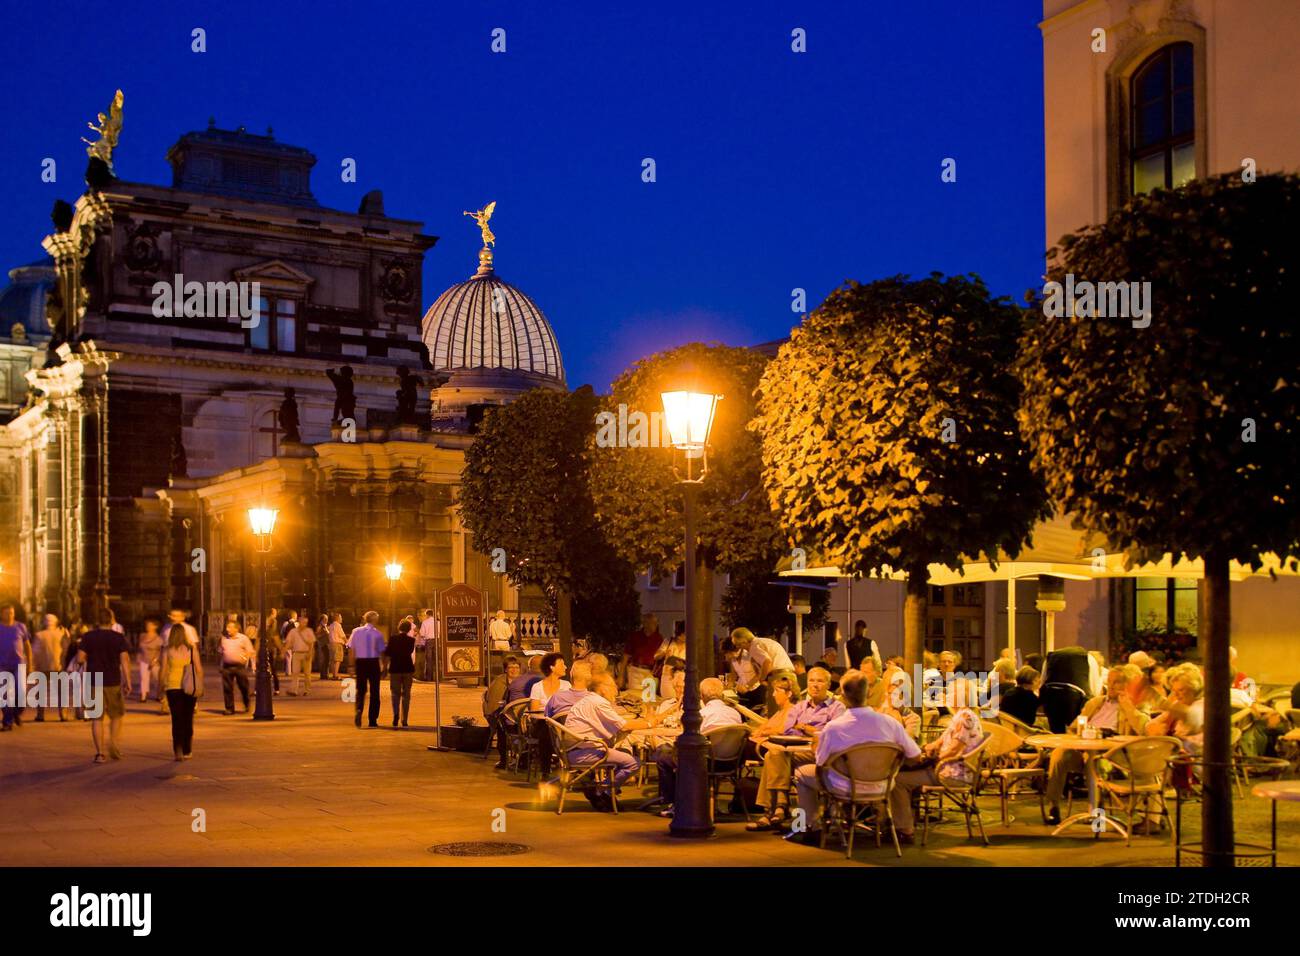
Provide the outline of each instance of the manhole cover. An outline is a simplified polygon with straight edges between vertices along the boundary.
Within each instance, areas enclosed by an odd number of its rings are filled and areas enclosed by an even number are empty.
[[[523,844],[506,842],[478,841],[476,842],[462,842],[434,845],[429,848],[429,852],[437,854],[460,857],[479,857],[520,855],[531,851],[531,847]]]

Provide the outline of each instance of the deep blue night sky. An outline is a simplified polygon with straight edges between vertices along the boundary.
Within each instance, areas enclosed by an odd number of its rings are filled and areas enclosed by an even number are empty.
[[[419,220],[440,240],[426,258],[424,304],[475,269],[479,234],[462,212],[496,199],[497,271],[537,300],[557,330],[570,385],[588,382],[603,390],[632,359],[691,339],[751,344],[783,336],[797,319],[789,307],[792,287],[806,288],[810,309],[846,278],[865,280],[896,273],[977,272],[997,291],[1017,298],[1040,280],[1043,245],[1042,67],[1038,0],[718,4],[715,13],[696,3],[223,3],[116,4],[7,4],[0,53],[7,105],[0,155],[0,263],[6,268],[39,258],[54,198],[75,199],[83,189],[85,123],[106,108],[116,86],[125,91],[125,124],[114,165],[123,180],[171,183],[164,152],[184,131],[240,125],[315,152],[314,192],[323,205],[354,211],[367,190],[383,189],[388,215]],[[357,159],[358,183],[340,182],[341,158]],[[58,183],[41,183],[42,158],[57,159]],[[807,29],[808,53],[790,51],[792,28]],[[190,32],[205,27],[209,52],[192,54]],[[957,158],[957,183],[939,181],[944,157]],[[489,52],[494,27],[507,30],[507,53]],[[640,181],[645,156],[657,160],[657,183]]]

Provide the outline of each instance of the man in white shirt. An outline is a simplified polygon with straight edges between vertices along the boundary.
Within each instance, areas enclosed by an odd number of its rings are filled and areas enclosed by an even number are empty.
[[[658,716],[651,710],[649,718],[626,718],[616,709],[617,687],[613,680],[605,680],[594,684],[592,691],[573,704],[565,721],[566,729],[580,738],[611,745],[621,732],[656,726]],[[578,747],[569,752],[568,759],[576,763],[594,762],[602,760],[615,766],[613,784],[616,789],[638,772],[640,763],[632,754],[622,750]],[[588,799],[597,810],[607,811],[612,809],[612,795],[599,791],[593,786],[584,791]]]
[[[840,691],[846,711],[828,722],[817,736],[814,748],[815,764],[807,764],[798,768],[795,778],[799,807],[808,829],[802,833],[795,831],[787,838],[813,845],[819,842],[819,832],[811,828],[817,819],[819,784],[815,766],[823,766],[836,754],[863,743],[888,743],[898,745],[906,760],[921,756],[920,748],[898,720],[880,713],[866,705],[869,688],[868,678],[861,671],[849,670],[841,678]],[[828,774],[828,783],[833,792],[845,795],[849,792],[850,780],[831,770]],[[890,800],[892,807],[901,791],[895,790]]]
[[[425,609],[419,627],[417,639],[417,661],[416,672],[419,679],[425,681],[430,681],[434,679],[434,666],[438,652],[437,645],[437,618],[433,609]]]
[[[386,642],[382,632],[375,626],[380,615],[374,611],[367,611],[363,618],[364,623],[353,630],[347,641],[347,647],[353,651],[355,664],[356,684],[355,726],[362,727],[362,713],[366,706],[366,696],[369,691],[368,726],[372,728],[377,727],[380,707],[380,658],[386,646]]]
[[[248,667],[255,657],[255,650],[251,641],[246,635],[240,632],[237,622],[231,620],[227,622],[225,634],[221,639],[219,647],[223,692],[225,708],[224,713],[228,715],[234,713],[234,687],[238,685],[242,699],[244,712],[248,712],[250,695],[249,690]]]
[[[493,651],[508,652],[511,648],[511,641],[514,635],[514,625],[506,619],[506,615],[504,609],[499,609],[488,627]]]
[[[297,689],[300,677],[303,685],[302,695],[306,696],[310,689],[311,677],[311,663],[315,648],[316,636],[308,615],[302,613],[297,620],[296,626],[289,632],[286,642],[290,665],[288,678],[289,696],[298,696]]]
[[[700,733],[704,734],[718,727],[743,724],[742,714],[725,702],[723,682],[716,678],[707,678],[698,684],[702,701]],[[665,804],[659,815],[670,818],[673,814],[677,766],[677,756],[674,744],[666,744],[657,751],[655,758],[658,769],[659,793],[658,802]]]
[[[757,683],[765,685],[765,702],[768,714],[775,711],[775,703],[771,690],[771,680],[778,677],[784,677],[798,683],[793,664],[783,645],[770,638],[755,637],[747,628],[740,627],[732,630],[729,644],[750,660],[754,668]],[[724,650],[728,645],[724,641]]]

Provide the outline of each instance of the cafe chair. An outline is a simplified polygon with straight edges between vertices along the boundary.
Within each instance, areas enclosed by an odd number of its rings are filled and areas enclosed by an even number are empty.
[[[936,774],[947,763],[964,761],[971,772],[971,781],[967,783],[949,782],[939,776],[940,783],[921,786],[922,846],[927,846],[930,817],[930,796],[936,797],[936,809],[942,812],[945,800],[949,801],[963,814],[969,838],[974,835],[971,823],[972,816],[978,825],[981,838],[985,846],[989,845],[978,803],[978,787],[983,769],[985,753],[992,736],[986,732],[982,742],[965,755],[940,762],[936,767]]]
[[[619,812],[617,793],[612,780],[618,766],[608,761],[609,745],[602,741],[582,738],[557,721],[546,717],[534,718],[545,722],[550,731],[559,772],[558,779],[559,791],[556,814],[561,816],[568,791],[593,787],[607,787],[610,797],[614,814]],[[589,753],[581,755],[575,754],[578,750],[598,752],[595,756]]]
[[[536,740],[529,731],[527,726],[529,698],[522,698],[507,705],[502,711],[498,721],[502,730],[506,734],[507,750],[507,769],[512,772],[525,772],[531,781],[533,770],[537,767],[539,760]]]
[[[825,847],[827,835],[833,829],[844,844],[846,860],[852,856],[855,831],[862,824],[868,810],[875,809],[876,819],[874,828],[877,848],[881,846],[883,824],[888,823],[897,856],[901,858],[901,848],[893,823],[889,802],[903,758],[902,748],[891,743],[867,743],[853,746],[830,757],[826,764],[815,767],[820,794],[821,818],[821,847]],[[850,781],[850,787],[833,784],[827,772],[832,770]]]
[[[1126,816],[1126,845],[1131,846],[1131,838],[1134,825],[1134,812],[1141,802],[1144,817],[1149,821],[1152,798],[1157,802],[1158,816],[1167,821],[1170,817],[1164,796],[1166,776],[1171,760],[1183,752],[1181,741],[1173,737],[1148,737],[1119,745],[1100,756],[1113,767],[1113,775],[1097,774],[1097,784],[1104,800],[1108,797]]]
[[[1031,762],[1020,764],[1019,758],[1023,744],[1023,737],[1010,728],[999,723],[983,719],[982,728],[988,736],[985,758],[984,776],[980,783],[995,787],[999,796],[1002,824],[1007,827],[1013,819],[1009,813],[1009,799],[1016,784],[1037,781],[1045,785],[1047,771],[1041,751],[1033,753]],[[1039,788],[1040,811],[1046,824],[1045,786]]]
[[[731,782],[733,800],[739,800],[744,807],[746,820],[751,818],[750,808],[741,791],[740,780],[745,769],[744,762],[745,745],[750,735],[750,728],[742,724],[718,726],[704,733],[709,745],[707,769],[711,798],[711,815],[716,818],[716,806],[721,787],[724,782]]]

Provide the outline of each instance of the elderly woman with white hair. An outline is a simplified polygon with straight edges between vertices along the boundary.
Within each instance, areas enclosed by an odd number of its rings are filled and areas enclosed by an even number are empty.
[[[1168,669],[1166,676],[1169,692],[1164,711],[1147,723],[1145,733],[1152,736],[1172,736],[1178,738],[1189,752],[1197,753],[1203,745],[1204,715],[1203,691],[1204,683],[1201,669],[1193,663],[1185,662]]]

